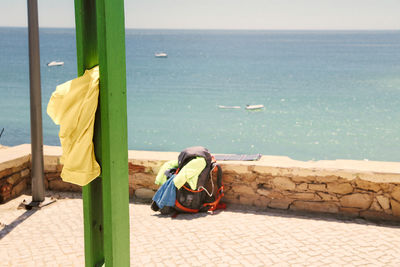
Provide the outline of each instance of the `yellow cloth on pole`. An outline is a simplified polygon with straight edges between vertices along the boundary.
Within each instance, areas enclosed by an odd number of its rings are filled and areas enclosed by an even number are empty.
[[[100,175],[100,166],[96,161],[94,151],[93,138],[95,115],[98,103],[99,87],[99,69],[97,65],[96,67],[85,71],[84,75],[72,80],[57,86],[56,90],[53,92],[47,107],[47,113],[57,125],[60,125],[59,136],[63,152],[63,154],[60,160],[64,166],[60,176],[64,181],[83,186],[87,184]]]

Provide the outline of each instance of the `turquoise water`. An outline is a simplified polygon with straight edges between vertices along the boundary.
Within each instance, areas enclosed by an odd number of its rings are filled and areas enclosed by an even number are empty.
[[[362,159],[392,161],[399,161],[400,135],[400,31],[199,31],[177,30],[127,30],[126,39],[129,149],[168,151],[179,151],[188,146],[201,145],[208,147],[213,153],[261,153],[267,155],[284,155],[298,160],[343,159]],[[29,101],[29,80],[27,30],[22,28],[0,28],[0,130],[5,129],[0,141],[4,146],[30,142]],[[59,145],[57,128],[45,113],[47,103],[52,92],[58,84],[76,77],[76,58],[74,29],[40,29],[44,144]],[[259,111],[244,111],[245,104],[263,104],[266,109]],[[61,67],[47,67],[46,63],[53,60],[65,61],[65,65]],[[243,108],[236,110],[219,110],[218,105],[237,105]],[[154,58],[154,52],[168,52],[168,59]]]

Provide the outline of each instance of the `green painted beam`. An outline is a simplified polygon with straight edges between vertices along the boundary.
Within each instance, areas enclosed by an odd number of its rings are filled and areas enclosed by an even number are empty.
[[[103,232],[102,234],[103,222],[102,195],[102,185],[101,178],[96,178],[94,181],[82,188],[84,227],[85,251],[85,266],[97,266],[102,265],[104,261],[103,240]],[[84,71],[98,64],[98,56],[97,33],[95,6],[95,0],[75,0],[75,16],[76,32],[77,54],[78,76],[83,75]],[[100,154],[99,146],[95,145],[97,159]],[[98,113],[96,119],[95,128],[99,127]],[[98,129],[95,129],[95,135],[99,132]]]
[[[92,182],[83,188],[85,246],[85,266],[100,266],[104,264],[108,266],[129,266],[129,192],[127,136],[126,85],[124,12],[123,0],[112,1],[100,0],[75,0],[75,11],[78,69],[78,75],[82,75],[85,70],[99,64],[100,70],[100,88],[99,105],[96,115],[94,140],[96,157],[102,169],[101,178],[97,178]]]
[[[129,238],[129,186],[128,163],[127,124],[126,81],[125,44],[124,0],[97,0],[97,30],[99,49],[100,83],[100,105],[102,156],[102,166],[104,229],[104,250],[106,266],[129,266],[130,243]]]

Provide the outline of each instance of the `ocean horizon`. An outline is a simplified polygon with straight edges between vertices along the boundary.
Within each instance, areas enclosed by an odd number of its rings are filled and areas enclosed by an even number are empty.
[[[166,29],[126,29],[127,102],[128,108],[128,148],[134,150],[167,151],[180,151],[188,146],[201,145],[206,147],[213,153],[256,154],[286,156],[298,160],[325,160],[344,159],[390,161],[399,161],[400,135],[400,31],[396,30],[188,30]],[[0,138],[0,144],[8,146],[30,142],[28,28],[10,27],[0,27],[0,132],[5,129]],[[57,85],[75,78],[77,74],[75,32],[74,28],[40,28],[42,103],[44,145],[59,145],[58,128],[46,114],[46,107],[52,93]],[[262,110],[251,111],[244,109],[247,104],[265,106]],[[48,67],[47,63],[54,60],[63,61],[64,66]],[[157,58],[153,55],[158,52],[168,53],[168,58]],[[218,106],[241,106],[237,109],[222,109]]]

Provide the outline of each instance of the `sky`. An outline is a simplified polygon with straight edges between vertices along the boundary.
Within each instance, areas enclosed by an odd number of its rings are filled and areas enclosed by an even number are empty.
[[[190,29],[330,29],[400,29],[400,0],[125,0],[125,20],[126,28]],[[38,0],[39,16],[39,27],[53,27],[74,28],[74,0]],[[27,0],[0,0],[0,26],[27,27]]]

